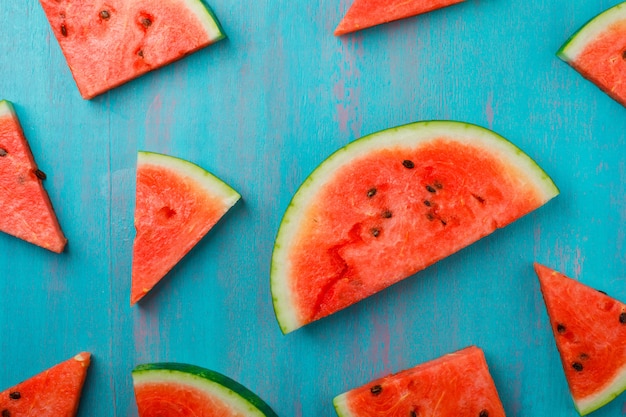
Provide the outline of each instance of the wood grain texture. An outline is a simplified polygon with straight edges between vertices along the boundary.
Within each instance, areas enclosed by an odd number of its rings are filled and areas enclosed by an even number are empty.
[[[130,371],[138,363],[167,360],[192,363],[222,372],[256,392],[281,416],[334,416],[332,397],[369,381],[474,343],[483,348],[508,416],[575,416],[531,262],[538,261],[626,301],[626,110],[554,56],[557,49],[583,23],[620,0],[506,0],[471,0],[445,9],[338,38],[331,33],[351,3],[347,0],[248,2],[214,0],[210,2],[229,38],[182,60],[87,102],[81,98],[37,0],[3,0],[0,4],[0,97],[13,101],[39,166],[48,176],[45,185],[70,244],[61,256],[6,236],[0,236],[0,390],[86,349],[94,355],[78,415],[91,417],[136,416]],[[495,130],[523,149],[551,175],[562,194],[546,206],[422,272],[354,306],[283,337],[274,317],[269,289],[269,266],[274,238],[283,213],[299,184],[332,151],[367,133],[408,122],[432,119],[451,119],[475,123]],[[244,197],[139,306],[129,306],[136,151],[163,152],[191,160],[216,174]],[[626,416],[626,398],[624,394],[593,415],[599,417]]]

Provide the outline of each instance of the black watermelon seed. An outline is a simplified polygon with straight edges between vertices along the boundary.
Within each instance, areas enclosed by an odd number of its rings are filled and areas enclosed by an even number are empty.
[[[392,212],[388,210],[386,210],[380,215],[384,218],[391,218],[392,216]]]
[[[484,409],[480,411],[479,416],[480,417],[487,417],[489,416],[489,412],[485,409]]]
[[[10,392],[9,397],[14,400],[17,400],[21,398],[21,393],[17,391],[12,391],[14,392]]]
[[[485,203],[485,199],[482,197],[476,194],[472,194],[472,198],[473,196],[480,204],[484,204]]]
[[[42,171],[38,169],[34,171],[34,173],[38,179],[45,180],[47,178],[46,174]]]
[[[380,385],[376,385],[372,387],[371,387],[370,391],[373,395],[377,396],[378,395],[382,392],[382,386]]]
[[[566,328],[563,324],[559,323],[557,325],[557,332],[560,334],[562,334],[566,332]]]
[[[61,34],[65,37],[69,36],[68,35],[67,29],[65,25],[66,24],[61,24],[60,28],[61,32]]]
[[[110,18],[110,14],[109,11],[105,10],[102,10],[99,14],[101,18],[106,20]]]
[[[3,157],[7,155],[8,153],[5,149],[1,148],[0,149],[0,157]]]
[[[430,185],[426,185],[426,190],[431,193],[436,193],[436,189],[434,188]]]
[[[443,187],[443,185],[438,181],[434,181],[433,185],[438,189],[442,189]]]
[[[625,61],[626,59],[626,51],[625,49],[622,53],[622,57]]]
[[[415,410],[411,410],[410,413],[410,417],[417,417],[417,414]]]
[[[139,50],[137,53],[137,55],[143,58],[144,56],[143,50]]]
[[[589,359],[589,356],[585,353],[581,353],[579,356],[580,359],[584,361]]]
[[[434,216],[433,214],[429,212],[429,213],[426,214],[426,216],[429,221],[433,221],[435,217]]]
[[[429,207],[431,206],[431,202],[427,200],[423,200],[425,201],[423,202],[425,206],[426,205],[428,207]]]
[[[141,24],[146,28],[150,27],[152,23],[152,20],[146,17],[142,17],[140,20]]]
[[[583,365],[579,362],[574,362],[573,364],[572,362],[572,367],[578,372],[582,371],[583,369]]]
[[[405,168],[409,169],[413,169],[415,167],[414,163],[410,160],[404,160],[402,163]]]
[[[3,417],[10,417],[11,415],[9,410],[7,409],[3,409],[1,415]]]
[[[373,228],[371,229],[371,233],[374,237],[378,237],[380,234],[380,230],[377,228]]]
[[[626,324],[626,312],[622,312],[619,317],[619,320],[621,324]]]
[[[440,219],[440,221],[444,227],[445,226],[447,225],[447,222],[442,219]]]
[[[376,195],[377,191],[377,189],[376,188],[372,188],[368,190],[367,195],[370,198]]]

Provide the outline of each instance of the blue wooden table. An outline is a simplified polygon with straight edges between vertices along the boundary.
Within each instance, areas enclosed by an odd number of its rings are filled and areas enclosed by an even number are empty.
[[[531,262],[540,261],[626,302],[626,110],[554,56],[557,49],[583,23],[620,0],[522,0],[472,1],[339,38],[331,33],[351,3],[347,0],[255,1],[210,1],[229,38],[90,101],[81,98],[37,0],[3,0],[0,4],[0,97],[13,101],[40,168],[48,174],[45,185],[70,244],[61,256],[0,234],[0,391],[86,349],[94,355],[78,415],[91,417],[136,416],[130,370],[139,363],[158,361],[188,362],[222,372],[259,394],[280,416],[333,417],[332,397],[371,380],[475,343],[483,349],[508,416],[576,417]],[[408,122],[430,119],[453,119],[490,127],[523,149],[552,176],[562,194],[542,208],[422,272],[354,306],[284,337],[274,317],[269,289],[269,267],[274,239],[283,213],[299,184],[330,152],[365,134]],[[191,160],[215,173],[244,197],[150,295],[132,309],[129,303],[136,156],[139,149],[168,153]],[[594,415],[598,417],[626,416],[626,397],[622,395]]]

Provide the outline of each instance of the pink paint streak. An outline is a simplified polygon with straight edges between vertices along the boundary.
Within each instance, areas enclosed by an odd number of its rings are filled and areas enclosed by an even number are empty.
[[[341,134],[348,137],[357,138],[361,136],[362,120],[360,116],[359,108],[361,100],[361,85],[359,81],[361,73],[358,67],[358,63],[363,56],[363,50],[361,37],[357,35],[349,38],[344,44],[344,65],[340,72],[339,79],[335,84],[333,90],[338,101],[336,105],[337,116],[337,120]]]
[[[493,129],[494,114],[493,101],[493,93],[489,93],[485,110],[486,115],[489,129]]]

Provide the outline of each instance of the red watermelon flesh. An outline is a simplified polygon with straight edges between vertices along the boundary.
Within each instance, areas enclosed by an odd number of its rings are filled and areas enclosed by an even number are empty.
[[[570,65],[584,77],[591,81],[611,97],[626,107],[626,1],[611,8],[594,18],[573,35],[556,54]]]
[[[539,279],[542,293],[567,381],[576,407],[581,415],[587,414],[608,403],[626,389],[626,305],[601,292],[540,264],[535,264],[535,269]]]
[[[78,408],[82,390],[90,362],[91,353],[83,352],[23,382],[0,393],[0,409],[2,417],[71,417],[76,415]]]
[[[0,217],[0,230],[4,232],[34,244],[58,253],[62,252],[67,241],[60,228],[49,198],[41,183],[46,174],[38,169],[12,104],[5,100],[0,102],[0,206],[2,210]]]
[[[156,285],[208,232],[239,199],[240,195],[219,179],[196,165],[184,160],[166,155],[148,152],[139,152],[137,166],[135,223],[136,233],[133,250],[131,304],[135,303]]]
[[[63,52],[82,96],[89,99],[154,69],[161,67],[224,38],[221,27],[210,9],[200,0],[109,0],[96,2],[87,0],[40,0],[46,15]]]
[[[338,396],[333,400],[338,416],[343,417],[417,417],[421,416],[436,417],[504,417],[505,413],[489,370],[482,350],[474,345],[462,350],[449,354],[407,370],[376,380]]]
[[[413,1],[399,0],[355,0],[344,17],[335,30],[334,34],[338,36],[385,23],[429,12],[437,9],[459,3],[465,0],[417,0]]]

